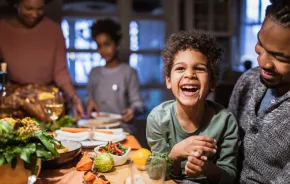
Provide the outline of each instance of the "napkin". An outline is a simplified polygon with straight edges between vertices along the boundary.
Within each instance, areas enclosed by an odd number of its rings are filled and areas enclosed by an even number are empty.
[[[122,140],[122,138],[125,138],[125,133],[109,134],[98,132],[84,132],[72,133],[60,130],[57,130],[55,131],[56,135],[56,139],[61,140],[65,140],[82,141],[92,139],[98,141],[111,141]]]
[[[84,132],[74,133],[66,132],[61,130],[57,130],[55,131],[56,135],[56,139],[61,141],[62,140],[68,140],[77,141],[81,141],[85,140],[90,139],[90,132]]]

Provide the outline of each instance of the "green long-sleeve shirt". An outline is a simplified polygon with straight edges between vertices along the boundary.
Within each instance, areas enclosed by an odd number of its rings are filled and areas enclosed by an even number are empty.
[[[211,161],[221,168],[222,174],[220,182],[221,184],[234,183],[236,175],[236,165],[238,150],[238,127],[235,119],[233,115],[220,105],[211,101],[206,101],[205,106],[205,113],[200,128],[193,132],[189,133],[184,131],[176,116],[176,101],[171,100],[163,103],[153,109],[147,119],[147,123],[146,134],[148,143],[151,148],[151,151],[163,153],[169,153],[175,144],[191,136],[200,135],[211,137],[217,140],[217,152],[208,156],[208,160]],[[186,163],[186,159],[180,164],[183,171]]]

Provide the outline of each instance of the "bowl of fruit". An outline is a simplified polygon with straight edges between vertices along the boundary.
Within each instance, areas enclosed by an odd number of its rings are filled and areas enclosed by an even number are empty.
[[[94,150],[97,155],[101,153],[109,153],[113,159],[114,161],[114,166],[122,165],[125,164],[129,157],[129,153],[131,150],[131,148],[124,148],[121,143],[117,143],[109,142],[105,145],[101,145],[97,147],[94,148]]]

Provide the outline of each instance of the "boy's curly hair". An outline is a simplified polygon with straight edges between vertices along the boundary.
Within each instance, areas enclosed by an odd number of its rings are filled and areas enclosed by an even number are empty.
[[[206,33],[201,31],[195,30],[189,31],[181,31],[177,33],[172,34],[167,41],[165,48],[162,53],[163,58],[164,62],[164,71],[163,71],[165,76],[170,77],[170,75],[176,54],[180,51],[184,51],[188,49],[192,49],[200,52],[204,54],[208,59],[210,78],[212,82],[216,82],[218,80],[219,70],[219,64],[223,50],[218,45],[216,41],[213,37]]]
[[[103,20],[99,20],[92,25],[91,30],[92,35],[92,39],[95,39],[96,36],[102,33],[105,33],[109,35],[114,42],[118,45],[122,37],[121,31],[121,27],[119,23],[116,22],[111,19],[101,19]]]

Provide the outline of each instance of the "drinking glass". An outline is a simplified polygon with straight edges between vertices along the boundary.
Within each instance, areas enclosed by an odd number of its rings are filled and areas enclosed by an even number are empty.
[[[12,117],[12,113],[13,111],[12,106],[12,102],[13,102],[11,97],[13,96],[7,97],[2,95],[0,91],[0,119],[7,118],[8,118]]]
[[[130,160],[129,167],[129,175],[127,179],[125,180],[125,184],[163,184],[165,183],[166,167],[166,163],[165,159],[161,158],[153,158],[156,159],[153,164],[146,164],[146,169],[144,170],[139,170],[135,164],[131,161]]]
[[[1,101],[0,106],[0,119],[12,117],[12,105],[8,103],[2,103]]]
[[[51,92],[50,98],[47,98],[49,99],[43,101],[44,105],[44,110],[45,112],[52,121],[54,123],[62,114],[64,110],[64,107],[62,93],[60,92]]]

